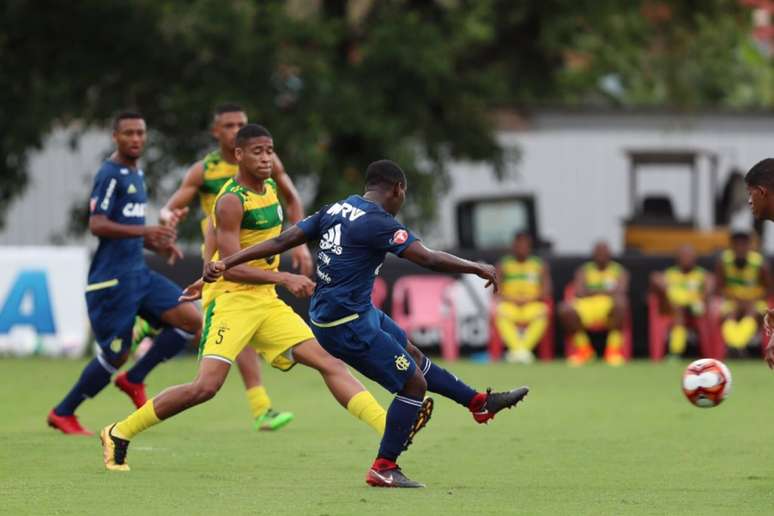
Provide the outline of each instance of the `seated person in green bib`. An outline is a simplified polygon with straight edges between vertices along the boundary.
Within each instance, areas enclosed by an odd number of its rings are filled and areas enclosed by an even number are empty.
[[[500,286],[495,317],[495,323],[498,331],[508,349],[505,360],[516,363],[530,363],[534,361],[534,349],[545,333],[548,323],[548,309],[545,300],[551,296],[551,281],[548,266],[542,259],[532,254],[532,238],[528,232],[519,232],[513,238],[513,254],[503,257],[498,266],[498,276],[500,280]]]
[[[619,366],[624,363],[622,326],[628,305],[627,297],[629,277],[627,271],[618,263],[612,260],[611,250],[606,242],[599,242],[594,246],[592,260],[582,265],[576,272],[574,280],[574,299],[561,304],[559,313],[566,332],[571,336],[573,347],[567,358],[569,364],[573,366],[583,365],[594,358],[595,353],[586,330],[593,329],[603,329],[607,331],[607,338],[604,359],[609,365]]]
[[[756,335],[763,315],[767,310],[766,298],[771,289],[769,268],[762,255],[754,250],[751,237],[748,233],[738,232],[731,235],[731,247],[722,253],[717,263],[715,272],[720,293],[722,297],[721,314],[722,318],[721,333],[730,355],[736,357],[747,356],[748,348]]]
[[[651,276],[651,288],[659,297],[662,313],[668,313],[672,318],[672,324],[669,335],[669,352],[671,356],[682,356],[686,350],[689,324],[706,313],[708,299],[711,294],[713,286],[713,280],[708,271],[696,263],[696,253],[693,247],[686,244],[678,249],[676,255],[676,263],[662,272],[654,272]]]

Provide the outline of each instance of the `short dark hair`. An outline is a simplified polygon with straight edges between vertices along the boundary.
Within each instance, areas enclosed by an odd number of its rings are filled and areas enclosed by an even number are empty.
[[[768,189],[774,190],[774,158],[767,158],[760,161],[751,168],[747,173],[744,178],[747,185],[752,186],[762,186]]]
[[[514,233],[513,237],[514,241],[521,238],[527,238],[531,240],[532,236],[530,232],[526,230],[519,230]]]
[[[748,232],[742,231],[736,231],[731,234],[730,237],[731,242],[747,242],[751,241],[751,236]]]
[[[216,117],[220,115],[225,113],[240,112],[245,112],[242,106],[235,103],[224,103],[216,106],[214,110],[213,117]]]
[[[139,112],[133,111],[123,111],[116,115],[113,121],[113,131],[118,130],[119,125],[122,120],[133,119],[145,119]]]
[[[406,176],[402,169],[394,162],[390,160],[383,159],[370,163],[366,170],[366,177],[365,181],[367,189],[382,187],[390,188],[399,183],[406,186],[407,182]]]
[[[236,146],[242,147],[251,139],[261,137],[267,137],[273,139],[271,133],[263,126],[256,124],[247,124],[238,131],[236,137]]]

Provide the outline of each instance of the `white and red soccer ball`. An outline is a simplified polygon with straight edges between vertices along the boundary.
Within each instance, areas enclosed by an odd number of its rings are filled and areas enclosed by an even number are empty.
[[[719,405],[731,392],[732,380],[730,371],[726,365],[718,360],[707,358],[694,361],[688,365],[683,374],[682,383],[682,390],[688,400],[697,407],[708,408]]]

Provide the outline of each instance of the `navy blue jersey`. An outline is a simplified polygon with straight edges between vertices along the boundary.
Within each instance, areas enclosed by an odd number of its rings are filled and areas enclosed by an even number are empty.
[[[142,170],[132,168],[107,160],[103,164],[96,175],[90,201],[90,215],[104,215],[113,222],[129,225],[145,225],[146,194]],[[99,245],[89,269],[89,284],[115,279],[125,273],[140,270],[146,267],[143,252],[143,237],[117,238],[105,238],[99,237]]]
[[[317,286],[311,301],[310,316],[313,321],[327,323],[358,313],[366,312],[372,308],[371,297],[374,282],[387,252],[399,255],[417,238],[379,205],[360,196],[354,195],[344,200],[325,207],[297,224],[310,240],[320,239],[316,262]]]

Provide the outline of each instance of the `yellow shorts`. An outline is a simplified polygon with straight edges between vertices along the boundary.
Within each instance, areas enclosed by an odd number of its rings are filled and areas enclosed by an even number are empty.
[[[722,316],[726,316],[736,312],[739,307],[737,300],[723,299],[720,310]],[[761,299],[752,302],[755,311],[762,315],[768,310],[768,305],[766,300]]]
[[[614,305],[613,298],[608,295],[592,295],[592,296],[576,298],[572,301],[572,305],[578,314],[584,328],[607,325],[609,317]]]
[[[507,301],[500,301],[497,306],[496,317],[504,319],[516,325],[525,325],[541,317],[546,317],[548,308],[545,302],[541,301],[533,301],[521,305]]]
[[[254,295],[249,292],[239,291],[220,294],[205,307],[205,315],[200,347],[200,357],[210,357],[232,363],[240,352],[248,345],[252,346],[264,359],[274,367],[286,371],[295,365],[291,348],[314,337],[310,329],[299,315],[280,299]]]

